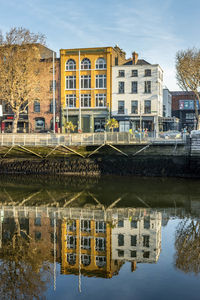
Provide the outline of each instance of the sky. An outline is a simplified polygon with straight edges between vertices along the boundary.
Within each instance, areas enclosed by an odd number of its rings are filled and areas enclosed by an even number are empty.
[[[200,26],[200,0],[82,0],[0,0],[0,30],[5,34],[12,27],[24,27],[35,33],[39,32],[45,34],[47,38],[47,46],[56,52],[59,57],[59,49],[114,46],[117,45],[126,52],[127,58],[131,57],[131,53],[135,51],[139,54],[139,58],[144,59],[153,64],[159,64],[164,72],[164,84],[170,90],[180,90],[176,82],[175,61],[175,57],[177,51],[200,46],[199,32]]]

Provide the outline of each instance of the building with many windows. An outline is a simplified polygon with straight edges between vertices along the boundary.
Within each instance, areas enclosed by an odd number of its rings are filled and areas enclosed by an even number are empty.
[[[153,263],[157,262],[160,254],[161,248],[161,226],[162,216],[160,212],[147,212],[143,209],[136,209],[134,214],[128,218],[118,218],[116,221],[116,227],[112,231],[112,256],[114,260],[122,260],[139,262],[148,263]]]
[[[121,63],[125,61],[125,53],[117,46],[114,48],[110,47],[94,48],[70,49],[60,49],[61,71],[61,93],[62,123],[64,131],[64,123],[67,121],[71,121],[77,126],[76,129],[85,132],[100,132],[105,130],[105,123],[110,115],[111,111],[112,83],[111,79],[112,73],[111,69],[113,65]]]
[[[132,58],[126,61],[126,62],[112,68],[112,114],[119,122],[119,131],[129,131],[129,129],[135,130],[140,128],[143,129],[147,129],[150,131],[158,131],[158,118],[162,117],[163,109],[163,90],[162,86],[163,82],[163,72],[161,68],[158,64],[151,64],[142,59],[138,59],[138,54],[133,51]]]

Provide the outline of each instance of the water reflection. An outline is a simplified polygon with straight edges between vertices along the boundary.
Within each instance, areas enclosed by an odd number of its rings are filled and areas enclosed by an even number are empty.
[[[137,186],[133,190],[132,186],[122,188],[122,182],[118,185],[92,184],[81,186],[77,185],[62,185],[55,187],[38,184],[20,186],[10,183],[0,185],[0,284],[1,298],[18,299],[41,298],[52,285],[56,290],[56,282],[58,275],[58,264],[60,264],[60,275],[78,275],[77,285],[80,292],[82,288],[82,276],[101,278],[112,278],[118,275],[125,262],[130,262],[130,272],[136,271],[138,264],[156,264],[159,260],[162,247],[161,236],[162,226],[167,226],[169,220],[176,218],[180,219],[175,232],[175,248],[174,265],[185,273],[191,272],[198,274],[200,270],[200,231],[199,220],[200,202],[197,193],[176,192],[176,197],[162,181],[158,181],[155,189],[150,184],[151,193]],[[163,194],[158,193],[162,188]]]

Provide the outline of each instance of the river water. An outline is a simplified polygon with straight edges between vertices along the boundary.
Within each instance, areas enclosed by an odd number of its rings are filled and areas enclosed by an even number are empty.
[[[35,177],[11,176],[0,178],[0,299],[85,299],[89,300],[124,299],[200,299],[200,180],[171,179],[151,178],[115,177],[89,178],[67,177]]]

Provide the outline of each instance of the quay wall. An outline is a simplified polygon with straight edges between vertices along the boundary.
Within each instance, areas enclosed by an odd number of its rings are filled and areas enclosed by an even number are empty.
[[[78,153],[83,154],[84,158],[73,153],[68,153],[67,155],[58,153],[46,158],[38,158],[38,157],[22,155],[22,153],[17,154],[17,151],[13,156],[12,154],[0,160],[0,174],[31,174],[70,175],[93,176],[107,175],[111,174],[115,175],[132,176],[148,176],[200,178],[200,152],[196,151],[192,156],[190,143],[170,144],[158,144],[149,145],[116,145],[117,150],[107,145],[103,147],[97,152],[93,153],[96,148],[93,146],[85,146],[74,148]]]

